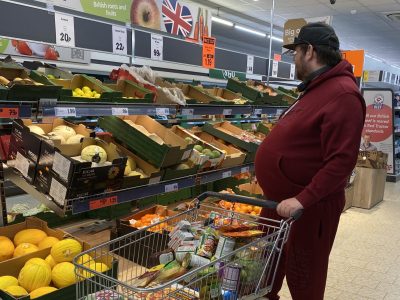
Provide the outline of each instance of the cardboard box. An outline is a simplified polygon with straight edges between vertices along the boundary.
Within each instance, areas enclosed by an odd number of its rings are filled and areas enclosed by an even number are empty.
[[[187,142],[182,138],[153,119],[148,116],[125,116],[120,118],[113,116],[99,118],[99,126],[110,132],[117,141],[139,156],[157,167],[166,167],[176,165],[188,159],[193,149],[194,145]],[[150,137],[156,135],[165,143],[159,144]],[[129,121],[132,125],[124,121]]]
[[[72,79],[73,75],[70,71],[59,68],[52,65],[45,64],[44,67],[39,67],[37,70],[38,72],[43,74],[46,76],[51,75],[59,79]]]
[[[357,167],[356,170],[357,174],[354,183],[354,196],[352,206],[368,209],[371,208],[383,200],[385,188],[386,180],[387,173],[385,169],[373,169],[369,168]]]
[[[182,91],[187,99],[187,103],[213,103],[220,102],[217,98],[204,92],[201,88],[186,84],[179,84],[178,86]]]
[[[352,185],[345,189],[345,198],[346,200],[345,205],[343,211],[345,211],[351,207],[353,206],[354,190],[354,186]]]
[[[223,151],[225,155],[223,160],[219,166],[221,168],[227,168],[243,164],[245,160],[246,156],[246,154],[229,144],[225,144],[219,141],[213,136],[205,132],[199,131],[195,133],[200,139],[216,147],[219,151]]]
[[[233,125],[229,122],[220,122],[222,123],[209,124],[205,124],[202,128],[202,130],[216,137],[221,139],[249,152],[256,152],[261,141],[259,140],[253,135]],[[251,142],[247,142],[239,138],[241,137],[248,137],[254,141]]]
[[[114,98],[122,98],[122,93],[118,91],[115,91],[103,85],[98,79],[82,74],[75,74],[72,79],[51,79],[52,82],[57,85],[62,87],[63,89],[61,92],[59,100],[66,102],[90,102],[95,104],[97,103],[112,102]],[[73,93],[72,93],[75,88],[82,88],[87,85],[91,90],[94,90],[101,95],[99,98],[73,97]]]
[[[361,167],[377,169],[386,169],[387,166],[388,154],[380,151],[360,151],[358,156],[357,163],[357,167]]]
[[[60,94],[61,87],[52,85],[39,85],[31,84],[27,85],[17,84],[12,84],[8,89],[7,95],[8,99],[17,100],[23,99],[28,100],[36,100],[40,98],[53,98],[57,99]],[[27,79],[31,79],[26,69],[22,68],[14,68],[0,67],[0,75],[11,81],[16,78]]]
[[[199,170],[199,166],[194,164],[192,161],[188,160],[188,161],[182,163],[178,165],[171,167],[164,168],[165,172],[162,180],[165,181],[174,179],[179,178],[186,177],[197,174],[198,170]],[[180,166],[184,165],[183,164],[189,167],[187,168],[183,168]]]
[[[141,238],[136,242],[133,243],[126,239],[122,239],[118,244],[118,249],[111,248],[114,253],[143,266],[149,268],[159,264],[156,260],[151,259],[151,254],[163,251],[168,248],[168,243],[170,239],[168,235],[168,231],[160,232],[147,232],[140,235]],[[147,214],[152,214],[159,213],[160,215],[168,217],[174,216],[178,213],[176,212],[168,210],[166,206],[155,205],[155,206],[142,210],[139,212],[117,220],[117,225],[115,230],[111,234],[111,239],[113,239],[129,234],[138,230],[138,229],[130,225],[129,220],[134,219],[138,220],[143,216]],[[129,251],[126,251],[126,243],[130,243]],[[111,246],[112,247],[116,246],[114,242]],[[144,253],[148,253],[148,255],[144,255]]]
[[[210,89],[204,89],[205,92],[217,98],[217,102],[210,102],[212,103],[224,105],[228,104],[230,105],[235,104],[239,104],[243,105],[246,104],[250,104],[251,102],[250,100],[243,97],[240,93],[236,93],[231,91],[227,89],[215,87],[216,88]]]
[[[50,171],[46,173],[48,180],[43,182],[46,184],[50,196],[52,196],[56,203],[63,207],[65,203],[65,199],[69,199],[77,197],[90,195],[120,189],[122,184],[127,157],[122,156],[118,153],[116,144],[106,142],[100,139],[84,138],[80,144],[75,144],[75,147],[61,147],[64,145],[59,145],[55,147],[57,151],[54,154],[52,165]],[[97,145],[103,148],[107,154],[107,160],[109,163],[100,165],[96,163],[81,161],[73,157],[79,158],[83,149],[90,145]]]
[[[239,185],[239,186],[234,188],[235,193],[241,195],[251,197],[264,198],[263,190],[261,188],[258,183],[252,182],[254,183],[247,183]]]
[[[210,169],[215,167],[219,165],[223,160],[225,156],[224,152],[219,149],[211,144],[206,142],[182,127],[177,125],[175,125],[170,129],[179,136],[183,138],[189,138],[193,140],[193,144],[202,146],[203,148],[207,148],[213,151],[214,150],[218,151],[221,155],[217,158],[212,158],[200,152],[195,149],[191,152],[189,160],[191,160],[194,164],[198,165],[200,169]]]
[[[154,103],[155,94],[149,90],[145,89],[145,88],[138,85],[131,81],[127,80],[120,80],[115,84],[103,84],[111,89],[122,93],[122,98],[114,98],[113,101],[120,103],[134,104],[135,103]],[[132,97],[135,99],[123,98],[125,97]]]

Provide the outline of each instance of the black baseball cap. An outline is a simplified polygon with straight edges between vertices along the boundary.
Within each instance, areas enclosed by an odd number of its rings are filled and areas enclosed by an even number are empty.
[[[327,24],[321,23],[309,23],[301,28],[298,37],[295,36],[294,43],[285,45],[282,46],[290,50],[294,50],[297,45],[304,44],[310,44],[315,46],[318,45],[325,45],[330,47],[338,51],[340,45],[339,40],[333,28]]]

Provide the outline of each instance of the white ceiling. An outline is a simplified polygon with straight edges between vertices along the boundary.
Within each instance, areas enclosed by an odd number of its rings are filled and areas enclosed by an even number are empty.
[[[342,49],[365,49],[370,55],[381,58],[390,65],[396,65],[400,66],[400,21],[397,22],[389,20],[384,14],[388,12],[400,12],[400,0],[336,0],[336,4],[331,5],[329,0],[275,0],[275,11],[274,24],[282,27],[287,19],[327,16],[333,16],[333,25],[341,41]],[[270,22],[270,12],[272,5],[272,0],[237,0],[233,1],[229,0],[207,0],[215,4],[254,18],[263,21]],[[260,25],[255,22],[252,24],[254,28],[265,30],[265,26]],[[244,20],[243,24],[249,25],[249,20]],[[224,12],[221,10],[220,16],[224,18]],[[280,34],[275,29],[273,34]],[[353,10],[357,10],[355,14],[350,13]],[[240,18],[232,21],[240,22]],[[229,14],[225,14],[228,18]]]

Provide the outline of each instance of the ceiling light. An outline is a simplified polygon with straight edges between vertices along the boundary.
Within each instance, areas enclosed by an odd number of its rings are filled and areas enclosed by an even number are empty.
[[[283,39],[275,36],[272,36],[272,40],[274,40],[279,42],[283,42]],[[271,35],[268,35],[268,39],[270,36]]]
[[[392,65],[393,68],[400,69],[400,67],[395,65]]]
[[[232,22],[216,17],[213,16],[212,19],[213,22],[215,22],[225,25],[232,27],[234,24]]]
[[[383,62],[383,60],[373,57],[371,57],[372,59],[379,62]]]
[[[265,37],[267,36],[266,34],[249,28],[243,27],[239,25],[236,25],[235,23],[235,28],[236,28],[240,30],[248,32],[254,34]]]

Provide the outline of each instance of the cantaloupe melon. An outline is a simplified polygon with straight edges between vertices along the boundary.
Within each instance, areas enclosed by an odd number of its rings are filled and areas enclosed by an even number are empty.
[[[58,289],[54,287],[46,286],[47,287],[43,287],[36,289],[29,294],[30,295],[30,299],[35,299],[40,297],[58,290]]]
[[[28,243],[22,243],[15,248],[13,255],[13,257],[17,257],[21,256],[38,251],[39,251],[39,248],[35,245]]]
[[[73,239],[69,238],[60,241],[54,244],[51,249],[51,255],[53,258],[57,263],[64,262],[71,262],[75,256],[77,256],[81,251],[82,253],[82,247],[80,243]]]
[[[18,281],[16,277],[5,275],[7,276],[0,276],[0,290],[4,290],[6,288],[10,286],[14,286],[18,285]]]
[[[41,249],[50,248],[56,243],[60,240],[59,239],[55,237],[49,236],[44,239],[38,244],[38,248]]]
[[[46,263],[46,264],[31,262],[23,267],[20,272],[18,277],[19,285],[26,289],[27,291],[31,292],[41,287],[49,286],[51,279],[51,270],[50,266]]]
[[[12,258],[15,249],[14,245],[10,239],[6,237],[2,236],[1,238],[0,236],[0,262]]]
[[[19,231],[14,237],[14,244],[17,246],[23,243],[30,243],[36,245],[38,245],[43,239],[47,237],[47,234],[43,231],[39,229],[26,229]]]
[[[52,270],[52,281],[54,285],[58,288],[61,288],[69,286],[77,282],[77,278],[75,274],[75,267],[72,263],[68,262],[63,262],[61,263],[56,264]]]

